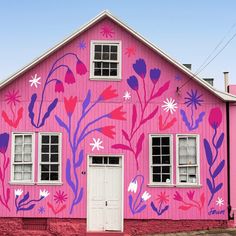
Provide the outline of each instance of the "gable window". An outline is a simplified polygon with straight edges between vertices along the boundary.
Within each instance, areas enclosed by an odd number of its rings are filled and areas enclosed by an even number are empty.
[[[92,41],[91,44],[91,51],[90,72],[90,78],[92,79],[105,80],[120,80],[121,78],[121,43],[116,41]]]
[[[56,182],[60,181],[61,155],[60,157],[61,149],[61,135],[56,133],[40,133],[39,138],[39,154],[40,152],[39,159],[39,181],[42,182]]]
[[[150,135],[149,139],[150,155],[150,183],[153,184],[171,184],[172,182],[172,148],[171,143],[172,145],[172,139],[170,135]]]
[[[177,138],[177,162],[178,168],[177,172],[178,180],[178,184],[199,184],[199,167],[198,146],[198,136],[194,135],[178,135]]]
[[[33,173],[33,169],[34,151],[33,153],[34,147],[34,134],[30,133],[14,133],[13,136],[12,147],[13,145],[12,172],[12,182],[32,182],[34,177]]]

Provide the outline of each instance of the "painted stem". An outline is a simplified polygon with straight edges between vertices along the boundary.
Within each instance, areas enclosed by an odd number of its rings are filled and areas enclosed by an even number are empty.
[[[139,200],[142,191],[142,187],[144,182],[144,177],[142,175],[138,175],[131,181],[135,181],[138,177],[141,177],[141,182],[140,189],[137,196],[135,202],[134,200],[133,209],[135,212],[137,209],[138,206],[139,208],[139,206],[142,201],[142,197],[141,199],[137,207],[136,206],[135,208],[138,198]]]
[[[22,205],[17,206],[17,212],[19,208],[27,205],[33,202],[37,202],[41,201],[44,197],[42,196],[38,199],[33,199],[29,201],[26,203],[20,204]]]

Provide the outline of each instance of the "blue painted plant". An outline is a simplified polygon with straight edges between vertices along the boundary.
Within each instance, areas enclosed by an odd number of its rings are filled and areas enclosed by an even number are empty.
[[[91,91],[89,90],[85,99],[82,104],[81,115],[78,121],[75,130],[72,129],[72,116],[74,112],[77,101],[77,97],[64,98],[64,102],[65,108],[68,118],[68,125],[60,118],[56,114],[55,118],[59,126],[60,126],[66,130],[68,137],[69,144],[71,151],[72,155],[72,159],[68,158],[66,162],[66,179],[73,193],[73,200],[70,209],[71,214],[75,205],[76,206],[82,200],[84,189],[83,187],[80,187],[79,181],[78,170],[83,162],[84,156],[84,151],[82,148],[78,153],[79,146],[84,139],[90,134],[94,132],[98,132],[110,138],[114,138],[115,132],[112,130],[116,127],[112,126],[101,126],[94,128],[94,126],[97,122],[102,120],[106,118],[110,119],[121,120],[125,120],[124,114],[126,113],[121,110],[122,106],[119,107],[108,113],[103,114],[92,120],[83,126],[82,127],[82,122],[87,115],[100,103],[104,101],[118,96],[115,89],[114,91],[110,86],[103,91],[100,96],[96,99],[94,103],[91,103]]]
[[[202,121],[205,115],[205,112],[201,112],[197,118],[194,118],[194,111],[196,111],[199,105],[200,107],[203,100],[201,99],[202,95],[198,95],[198,93],[196,89],[195,91],[191,89],[191,92],[187,92],[187,94],[188,96],[183,99],[185,99],[185,103],[184,104],[188,107],[186,108],[190,108],[191,112],[191,119],[189,122],[186,112],[182,109],[180,109],[180,113],[185,124],[189,131],[191,131],[197,129]]]
[[[223,183],[222,182],[218,183],[216,183],[216,177],[220,174],[223,169],[225,165],[225,160],[218,161],[219,154],[219,150],[222,145],[224,138],[224,133],[222,132],[217,139],[217,130],[219,127],[222,121],[222,113],[221,111],[218,107],[216,108],[211,109],[209,116],[209,123],[212,128],[213,128],[214,132],[213,136],[211,140],[211,145],[207,139],[204,139],[204,145],[206,157],[209,167],[209,174],[210,176],[211,177],[207,178],[207,185],[209,190],[211,194],[211,196],[208,202],[208,206],[209,206],[214,197],[215,194],[223,187]]]
[[[16,212],[21,211],[28,211],[33,209],[36,205],[39,202],[46,198],[49,194],[50,193],[46,190],[40,190],[39,198],[37,199],[33,199],[29,200],[30,196],[30,194],[28,191],[19,201],[19,199],[23,192],[24,191],[20,189],[16,189],[18,190],[15,190],[15,202]]]
[[[166,211],[169,209],[169,204],[168,206],[169,198],[168,200],[169,196],[168,194],[167,196],[165,192],[161,192],[157,197],[157,202],[158,206],[156,207],[153,201],[151,203],[151,207],[154,212],[156,212],[157,215],[160,216]]]
[[[136,175],[130,183],[128,188],[128,192],[134,193],[129,195],[129,206],[131,211],[133,215],[141,212],[145,209],[147,205],[145,203],[151,196],[146,190],[143,194],[142,191],[143,186],[144,182],[144,178],[143,175]],[[139,187],[139,190],[137,194],[136,194],[138,187]],[[140,184],[140,188],[138,185]]]
[[[68,84],[72,84],[75,83],[75,77],[72,71],[68,65],[62,63],[65,59],[67,57],[74,57],[77,63],[76,64],[76,70],[77,74],[82,75],[84,75],[87,71],[86,66],[82,63],[84,62],[80,61],[77,55],[73,53],[66,53],[54,62],[48,74],[44,83],[40,100],[39,107],[38,116],[39,117],[35,118],[34,108],[37,98],[37,93],[35,93],[31,96],[31,100],[29,105],[28,108],[29,115],[31,122],[31,123],[35,128],[39,128],[43,126],[53,110],[54,110],[57,105],[58,101],[58,98],[55,98],[46,109],[47,111],[42,116],[43,105],[45,97],[46,87],[47,89],[50,84],[55,84],[55,92],[64,92],[64,88],[63,83],[62,81],[58,79],[53,77],[56,71],[63,69],[67,70],[66,71],[65,75],[64,82]],[[40,82],[35,81],[36,78],[32,80],[32,85],[38,83],[40,84]]]

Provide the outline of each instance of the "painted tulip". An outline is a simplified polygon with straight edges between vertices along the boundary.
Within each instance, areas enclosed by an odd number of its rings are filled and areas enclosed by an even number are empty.
[[[122,108],[122,106],[121,106],[117,108],[110,113],[109,112],[108,117],[111,119],[122,120],[126,120],[126,117],[125,119],[124,114],[126,113],[121,110]]]
[[[86,74],[87,70],[87,69],[85,65],[82,61],[78,60],[76,66],[76,70],[77,74],[82,75]]]
[[[139,86],[137,78],[134,76],[130,76],[127,80],[127,82],[130,88],[136,91],[138,90]]]
[[[146,190],[142,195],[142,197],[141,197],[143,201],[147,201],[151,196]]]
[[[7,133],[4,133],[0,134],[0,151],[2,154],[6,154],[5,153],[8,147],[9,138],[9,134]]]
[[[181,201],[183,201],[183,199],[181,195],[180,195],[178,191],[176,191],[174,195],[174,200]]]
[[[15,196],[18,197],[22,195],[23,191],[22,189],[16,189],[15,192]]]
[[[193,200],[194,195],[195,191],[190,191],[186,193],[188,194],[187,195],[190,200]]]
[[[46,190],[45,189],[43,190],[40,189],[40,194],[39,194],[41,198],[46,198],[49,194],[50,193]]]
[[[113,87],[111,86],[108,87],[103,91],[99,97],[99,100],[107,100],[118,96],[118,94],[117,94],[115,89],[110,89]]]
[[[155,69],[151,69],[150,71],[150,75],[151,81],[154,83],[152,84],[156,84],[158,81],[160,77],[161,73],[160,69],[154,68]]]
[[[100,132],[104,135],[110,138],[114,139],[115,132],[112,130],[116,127],[114,126],[105,126],[100,128],[99,127],[98,132]]]
[[[146,74],[146,64],[144,60],[142,59],[138,59],[134,65],[133,63],[133,68],[138,75],[143,79],[145,78]]]
[[[136,193],[138,185],[137,180],[132,180],[134,181],[131,181],[128,187],[128,192],[131,192]]]
[[[217,129],[220,125],[222,121],[222,113],[220,109],[221,108],[216,107],[216,108],[211,109],[209,116],[209,122],[211,126],[213,129]]]
[[[68,69],[65,76],[65,81],[67,84],[71,84],[75,83],[75,78],[73,72],[69,69]]]
[[[55,86],[55,92],[61,93],[59,92],[64,92],[64,88],[63,83],[59,80],[57,80]]]
[[[70,116],[73,114],[77,101],[77,97],[75,96],[76,97],[71,96],[68,100],[65,96],[64,99],[64,103],[67,114]]]

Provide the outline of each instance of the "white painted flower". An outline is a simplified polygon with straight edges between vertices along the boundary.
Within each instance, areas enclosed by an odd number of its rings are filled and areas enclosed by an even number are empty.
[[[38,81],[42,78],[40,77],[38,77],[36,73],[35,75],[30,77],[33,79],[29,80],[29,82],[31,87],[34,86],[37,88],[39,86],[37,85],[42,83]]]
[[[162,109],[163,107],[164,111],[169,112],[172,114],[174,113],[172,112],[175,112],[178,107],[177,108],[177,104],[174,99],[170,98],[169,99],[167,98],[165,102],[164,100],[164,105],[162,105]]]
[[[126,91],[125,92],[123,98],[126,100],[130,100],[131,96],[130,92]]]
[[[133,181],[131,181],[128,188],[128,192],[132,192],[136,193],[138,185],[137,180]]]
[[[45,189],[43,190],[40,189],[40,197],[46,198],[49,194],[50,193],[46,190]]]
[[[218,197],[218,199],[216,201],[216,205],[218,205],[220,207],[224,205],[224,201],[223,198]]]
[[[15,196],[21,196],[23,192],[23,190],[21,189],[16,189],[15,192]]]
[[[142,195],[142,197],[141,197],[143,201],[147,201],[151,196],[146,190]]]
[[[92,146],[92,150],[93,152],[95,148],[96,149],[99,151],[100,149],[104,149],[104,148],[101,144],[104,142],[99,138],[96,140],[94,137],[93,140],[95,142],[91,143],[90,142],[90,146]]]

